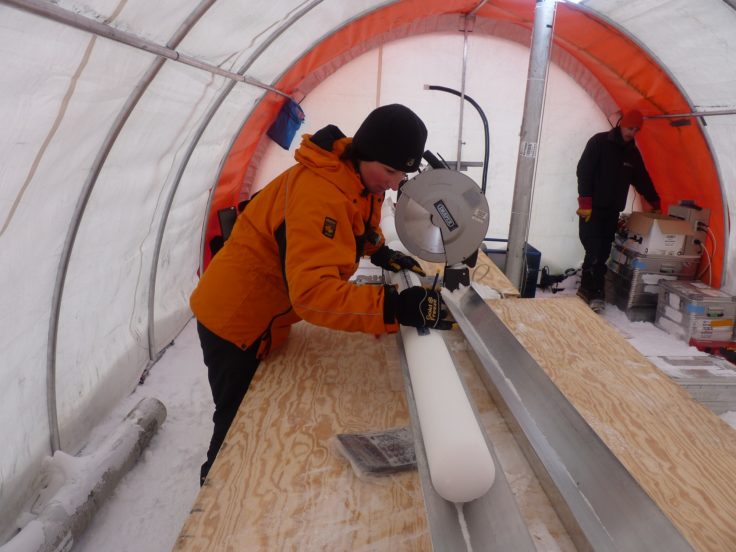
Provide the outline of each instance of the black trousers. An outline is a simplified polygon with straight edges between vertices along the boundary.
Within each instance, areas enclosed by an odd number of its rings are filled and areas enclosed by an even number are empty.
[[[580,290],[590,299],[602,299],[604,294],[604,279],[607,268],[606,264],[611,252],[611,247],[615,237],[619,215],[619,211],[599,210],[594,209],[588,223],[581,217],[579,223],[579,237],[585,251],[585,255],[583,263]]]
[[[252,380],[260,361],[256,357],[260,339],[244,351],[232,343],[219,337],[198,322],[197,327],[204,358],[204,362],[208,369],[208,377],[216,410],[213,415],[214,428],[207,455],[207,459],[200,469],[200,485],[204,483],[206,477],[223,443],[229,428]]]

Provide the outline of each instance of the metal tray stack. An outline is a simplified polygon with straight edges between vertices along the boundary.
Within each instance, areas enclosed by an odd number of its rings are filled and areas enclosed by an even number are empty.
[[[729,342],[733,340],[734,323],[736,319],[736,297],[711,287],[701,282],[675,281],[667,281],[661,283],[655,321],[656,326],[688,342],[692,339],[700,341]]]
[[[642,254],[623,247],[618,244],[614,244],[608,263],[608,270],[606,276],[606,300],[617,306],[626,313],[628,318],[633,321],[655,321],[660,281],[692,280],[696,276],[700,256],[675,256],[671,255],[661,256]]]

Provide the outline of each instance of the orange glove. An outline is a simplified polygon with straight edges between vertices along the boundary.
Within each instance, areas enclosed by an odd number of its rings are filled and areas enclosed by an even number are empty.
[[[582,218],[583,218],[586,223],[590,221],[591,216],[592,212],[592,209],[586,209],[580,208],[576,210],[576,214]]]

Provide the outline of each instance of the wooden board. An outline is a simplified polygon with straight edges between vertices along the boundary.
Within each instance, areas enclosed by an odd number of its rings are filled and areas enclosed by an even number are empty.
[[[736,431],[691,397],[637,351],[610,326],[576,297],[546,299],[516,299],[488,302],[494,310],[616,456],[697,551],[719,552],[736,550]]]
[[[330,443],[337,432],[368,431],[409,424],[396,336],[375,337],[320,329],[302,322],[294,327],[286,347],[261,366],[212,469],[208,484],[202,489],[173,549],[177,552],[236,550],[291,550],[308,551],[339,550],[432,550],[419,478],[417,471],[385,478],[365,480],[356,477],[348,462],[332,453]],[[539,552],[571,552],[575,549],[474,368],[467,343],[459,331],[444,333],[451,354],[480,414],[481,421],[493,444]]]
[[[331,441],[336,433],[370,431],[409,424],[395,335],[378,338],[368,335],[339,332],[300,323],[294,327],[286,346],[262,363],[212,469],[208,484],[202,489],[175,545],[174,551],[275,550],[321,551],[326,550],[431,550],[419,478],[416,471],[368,480],[359,479],[346,461],[331,451]]]
[[[510,281],[506,276],[485,253],[479,250],[478,259],[475,267],[471,269],[471,280],[477,282],[495,290],[503,297],[520,297],[520,292]],[[421,259],[417,259],[429,277],[439,272],[443,273],[444,265],[440,263],[433,263]]]

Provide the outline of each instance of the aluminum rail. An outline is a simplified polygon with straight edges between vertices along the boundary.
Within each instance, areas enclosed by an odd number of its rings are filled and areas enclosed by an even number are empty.
[[[690,545],[554,384],[543,370],[474,289],[468,288],[460,298],[444,293],[447,305],[476,354],[482,367],[481,376],[500,408],[505,409],[506,418],[575,544],[581,550],[635,552],[643,550],[693,551]]]
[[[535,552],[536,548],[522,517],[491,442],[482,430],[478,413],[473,410],[497,468],[494,484],[485,495],[471,502],[456,504],[443,499],[433,488],[430,477],[428,463],[423,441],[403,343],[399,334],[397,338],[408,406],[414,440],[415,450],[433,551],[438,552],[454,552],[480,550],[487,552]]]

